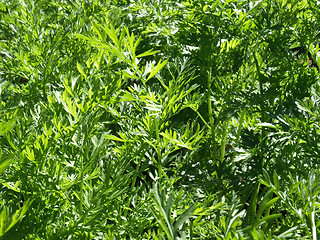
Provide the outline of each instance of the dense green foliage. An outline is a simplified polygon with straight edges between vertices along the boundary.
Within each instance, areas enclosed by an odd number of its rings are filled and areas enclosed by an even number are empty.
[[[0,239],[268,239],[316,239],[320,236],[319,219],[320,173],[318,169],[320,158],[320,86],[318,70],[309,63],[308,50],[317,64],[319,48],[312,43],[319,40],[320,2],[313,0],[226,0],[222,1],[98,0],[0,0]],[[302,49],[299,55],[289,50],[298,46]]]

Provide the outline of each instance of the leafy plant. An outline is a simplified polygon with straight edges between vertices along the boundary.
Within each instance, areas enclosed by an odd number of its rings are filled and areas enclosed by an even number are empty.
[[[89,0],[85,1],[0,0],[0,11],[0,234],[2,239],[283,239],[318,239],[318,185],[319,105],[318,41],[319,3],[315,1],[234,1],[158,1],[154,0],[124,1]]]

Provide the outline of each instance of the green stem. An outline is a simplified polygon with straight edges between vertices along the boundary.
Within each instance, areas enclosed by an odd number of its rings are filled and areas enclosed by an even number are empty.
[[[211,155],[213,163],[217,162],[216,161],[217,155],[216,151],[217,151],[216,147],[215,130],[215,121],[213,115],[212,105],[211,100],[212,93],[211,86],[211,68],[208,72],[207,87],[208,94],[207,95],[208,108],[208,112],[210,124],[211,136],[212,148]]]
[[[157,154],[158,160],[157,158],[158,166],[158,171],[159,177],[161,180],[162,176],[162,167],[161,150],[161,144],[159,132],[159,126],[157,118],[155,117],[154,119],[156,135],[157,143]]]
[[[263,99],[264,97],[263,81],[261,71],[260,73],[260,68],[255,52],[253,52],[254,61],[256,66],[258,78],[259,84],[259,89],[261,101],[260,100],[261,117],[261,122],[265,122],[266,121],[265,114],[265,108]]]
[[[246,109],[244,109],[241,111],[239,123],[236,136],[236,141],[235,139],[236,146],[239,146],[240,139],[243,126],[244,118],[246,114]],[[236,155],[236,153],[235,151],[232,155],[232,159],[234,159]]]
[[[79,195],[80,201],[80,212],[82,213],[83,195],[83,185],[84,187],[83,180],[84,182],[83,177],[84,179],[83,173],[84,169],[83,168],[83,157],[81,157],[80,164],[81,164],[80,168],[81,166],[80,179],[80,197]]]
[[[317,240],[317,229],[315,221],[315,207],[313,203],[312,205],[312,211],[310,215],[311,220],[312,234],[312,238],[313,240]]]
[[[266,122],[266,116],[265,112],[266,112],[263,99],[264,99],[263,79],[260,69],[260,68],[255,52],[253,52],[254,61],[256,66],[258,80],[259,82],[260,101],[261,118],[261,122]],[[265,144],[261,142],[262,146],[260,153],[261,157],[260,168],[262,169],[264,165],[264,158],[262,154]],[[265,141],[266,132],[264,127],[262,127],[261,138],[260,136],[260,141]]]
[[[229,124],[229,120],[226,120],[223,124],[223,134],[221,142],[221,155],[220,162],[222,163],[224,161],[225,153],[226,143],[228,131],[227,132]]]
[[[236,144],[238,145],[240,141],[240,138],[242,130],[244,119],[246,113],[246,109],[243,109],[241,112],[239,123],[239,125],[237,131],[236,140]]]

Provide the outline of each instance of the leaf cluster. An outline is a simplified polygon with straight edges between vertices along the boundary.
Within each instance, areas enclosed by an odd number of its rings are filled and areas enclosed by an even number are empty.
[[[48,1],[40,0],[0,0],[0,239],[265,239],[316,239],[319,235],[319,154],[320,90],[318,69],[319,35],[319,3],[315,1],[281,0],[246,1],[226,0],[174,1],[144,0],[135,1],[69,0]]]

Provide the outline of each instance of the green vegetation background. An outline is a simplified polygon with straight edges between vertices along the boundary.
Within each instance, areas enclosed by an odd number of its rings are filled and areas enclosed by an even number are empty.
[[[317,239],[320,235],[319,207],[320,179],[319,167],[320,96],[319,73],[314,66],[318,61],[319,46],[314,46],[312,42],[319,41],[320,3],[314,0],[268,0],[180,1],[140,0],[136,1],[88,0],[0,0],[0,238],[5,239],[261,239]],[[313,64],[309,63],[308,51],[314,60]],[[300,46],[299,52],[289,50]]]

